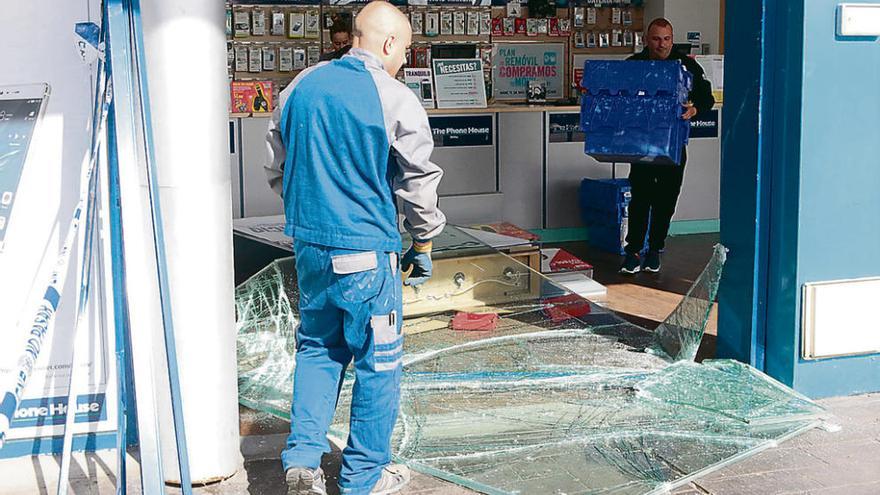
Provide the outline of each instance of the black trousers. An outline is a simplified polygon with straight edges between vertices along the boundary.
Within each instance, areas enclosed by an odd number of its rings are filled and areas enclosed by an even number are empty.
[[[631,188],[631,199],[629,205],[628,231],[626,239],[626,252],[632,254],[638,253],[643,249],[646,233],[648,237],[649,250],[660,251],[665,247],[665,241],[668,234],[671,219],[675,211],[682,184],[687,157],[686,148],[682,152],[681,165],[662,165],[632,164],[629,176]]]

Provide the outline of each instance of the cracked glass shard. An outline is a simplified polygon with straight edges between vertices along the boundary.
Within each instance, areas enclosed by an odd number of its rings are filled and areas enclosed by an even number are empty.
[[[503,255],[454,227],[449,227],[435,243],[435,275],[421,290],[405,289],[405,350],[400,413],[392,441],[396,459],[419,471],[489,494],[630,494],[661,493],[768,448],[820,424],[826,413],[820,406],[745,364],[722,360],[693,363],[715,299],[726,254],[724,247],[717,246],[705,269],[672,314],[653,332],[628,322],[608,310],[553,284],[536,271],[540,258],[528,250]],[[288,420],[292,389],[298,297],[294,264],[291,257],[273,263],[236,289],[240,402],[244,405]],[[330,434],[342,440],[347,434],[352,375],[347,374]],[[456,330],[453,320],[458,313],[494,314],[492,330]]]

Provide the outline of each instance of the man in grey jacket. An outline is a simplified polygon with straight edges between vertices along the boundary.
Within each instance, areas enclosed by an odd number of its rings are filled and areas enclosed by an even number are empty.
[[[395,78],[412,38],[408,18],[389,3],[378,1],[368,4],[357,17],[352,50],[339,60],[321,63],[302,72],[281,94],[268,137],[274,166],[284,165],[281,181],[286,218],[285,233],[294,239],[301,323],[298,332],[290,433],[282,458],[290,494],[317,495],[326,493],[320,459],[328,449],[326,434],[335,409],[340,383],[349,364],[353,360],[355,379],[352,396],[349,440],[344,451],[339,483],[342,494],[389,494],[400,490],[410,477],[405,467],[391,465],[390,438],[398,414],[403,347],[401,271],[412,269],[405,283],[416,286],[431,277],[431,240],[445,227],[445,218],[438,208],[437,188],[443,172],[429,160],[434,145],[426,114],[415,95]],[[401,201],[406,227],[414,241],[400,262],[401,240],[398,230],[396,198]]]

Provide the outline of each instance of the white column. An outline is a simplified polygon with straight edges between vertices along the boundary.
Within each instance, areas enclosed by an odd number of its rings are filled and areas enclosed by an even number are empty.
[[[225,44],[225,15],[223,3],[216,0],[142,0],[142,12],[152,117],[168,258],[170,287],[192,482],[203,482],[231,477],[242,465],[239,450],[236,355],[234,325],[232,244],[231,239],[231,186],[228,162],[227,109],[228,91]],[[166,407],[159,413],[165,476],[168,481],[179,481],[170,409]],[[164,366],[159,366],[156,373],[164,373]]]

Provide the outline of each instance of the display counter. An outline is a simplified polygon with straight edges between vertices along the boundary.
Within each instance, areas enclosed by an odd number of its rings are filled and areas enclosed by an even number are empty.
[[[583,153],[584,134],[579,131],[579,107],[575,105],[536,105],[500,104],[478,109],[428,109],[435,144],[432,158],[445,172],[440,188],[440,206],[452,223],[465,224],[506,221],[528,228],[558,228],[581,227],[578,199],[579,182],[584,178],[627,177],[630,164],[600,163]],[[269,160],[265,140],[269,118],[232,115],[229,124],[234,218],[274,215],[282,212],[281,198],[269,188],[264,168]],[[696,122],[688,149],[689,157],[682,194],[674,221],[704,221],[717,222],[719,209],[721,112],[719,107],[711,115]]]

